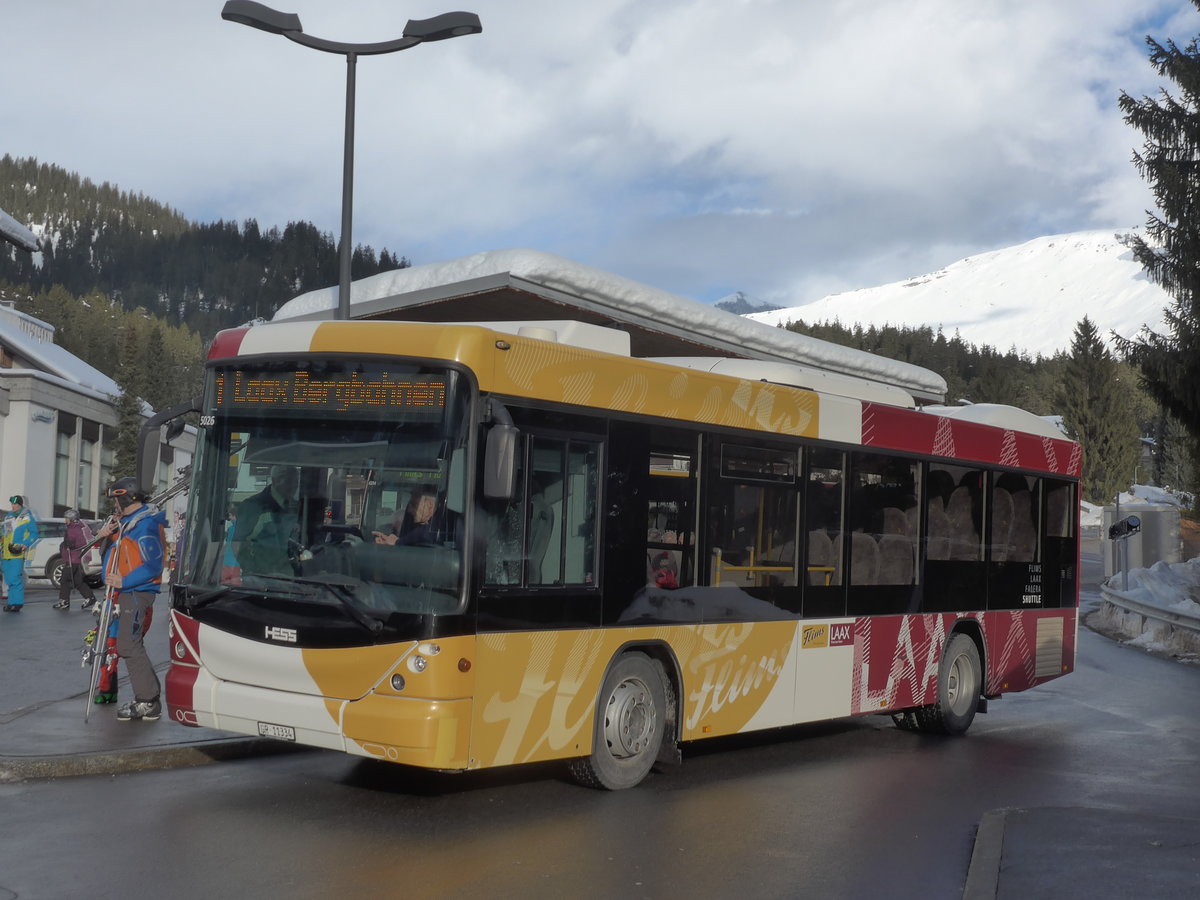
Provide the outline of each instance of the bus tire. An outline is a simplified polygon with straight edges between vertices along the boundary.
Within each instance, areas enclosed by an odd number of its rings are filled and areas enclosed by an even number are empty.
[[[653,766],[663,741],[666,717],[666,692],[662,667],[641,652],[628,652],[619,657],[606,675],[598,697],[591,755],[569,762],[569,769],[575,780],[585,786],[608,790],[619,790],[634,787],[643,780]]]
[[[921,727],[916,710],[906,710],[892,714],[893,721],[897,728],[907,731],[913,732],[917,732],[921,731]]]
[[[917,718],[922,732],[950,735],[961,735],[967,731],[975,716],[982,687],[982,673],[979,652],[973,640],[965,634],[957,633],[951,637],[939,666],[936,703],[917,710]]]

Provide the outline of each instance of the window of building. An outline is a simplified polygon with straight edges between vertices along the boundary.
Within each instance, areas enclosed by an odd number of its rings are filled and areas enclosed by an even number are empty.
[[[78,483],[76,493],[76,507],[82,515],[91,515],[95,510],[94,502],[95,492],[93,481],[93,469],[96,444],[95,440],[88,440],[86,434],[81,437],[78,473]]]
[[[64,433],[60,431],[56,436],[54,469],[53,500],[56,509],[63,510],[69,506],[71,501],[70,491],[71,451],[72,435]]]

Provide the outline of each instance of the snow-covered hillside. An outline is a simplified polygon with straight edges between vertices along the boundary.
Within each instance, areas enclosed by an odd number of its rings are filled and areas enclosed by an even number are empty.
[[[1111,330],[1129,338],[1145,324],[1162,333],[1167,330],[1161,314],[1171,299],[1161,288],[1149,281],[1129,250],[1119,242],[1115,231],[1080,232],[1039,238],[1017,246],[969,257],[931,274],[895,283],[829,296],[808,305],[749,315],[751,319],[770,324],[783,324],[800,318],[809,323],[836,320],[845,325],[939,326],[949,338],[957,331],[965,341],[1006,351],[1013,347],[1033,355],[1069,350],[1075,324],[1086,314],[1106,338]]]

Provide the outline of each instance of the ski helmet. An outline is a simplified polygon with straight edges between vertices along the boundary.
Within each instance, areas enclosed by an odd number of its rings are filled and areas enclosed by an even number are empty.
[[[131,476],[127,476],[116,481],[109,487],[107,493],[109,497],[115,499],[122,508],[134,502],[144,502],[145,494],[140,489],[135,478]]]

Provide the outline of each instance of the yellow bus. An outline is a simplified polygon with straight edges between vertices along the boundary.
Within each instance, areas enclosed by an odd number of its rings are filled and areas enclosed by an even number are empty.
[[[928,409],[783,385],[753,360],[639,359],[612,350],[610,329],[582,325],[566,329],[375,321],[269,323],[220,333],[210,349],[185,530],[171,587],[168,715],[179,723],[284,740],[432,770],[459,771],[561,759],[581,783],[615,790],[637,785],[656,763],[679,762],[682,745],[705,738],[847,716],[889,713],[903,729],[961,735],[988,700],[1062,676],[1074,668],[1077,621],[1079,448],[1037,417],[1007,408]]]

